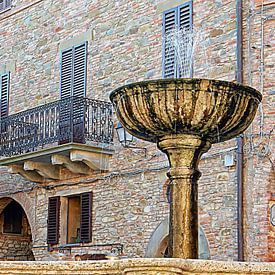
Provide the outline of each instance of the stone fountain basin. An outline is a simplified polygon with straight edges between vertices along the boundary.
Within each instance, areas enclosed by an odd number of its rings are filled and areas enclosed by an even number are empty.
[[[115,90],[111,93],[110,98],[116,108],[116,112],[119,120],[126,129],[133,135],[146,141],[156,142],[162,137],[173,134],[185,134],[197,136],[204,140],[214,143],[225,141],[237,136],[245,130],[251,123],[256,113],[258,105],[262,98],[261,94],[256,90],[250,87],[226,81],[205,79],[160,79],[140,82],[126,85]]]

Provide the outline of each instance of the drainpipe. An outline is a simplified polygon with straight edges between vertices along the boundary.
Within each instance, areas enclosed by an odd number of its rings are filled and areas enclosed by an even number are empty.
[[[244,181],[243,183],[244,176],[243,165],[244,161],[243,154],[243,135],[237,137],[236,141],[237,145],[237,158],[236,162],[237,176],[237,229],[238,251],[238,261],[244,261],[244,250],[243,243],[244,245],[243,236],[243,187]],[[243,5],[242,4],[242,0],[236,0],[236,14],[237,36],[237,45],[236,49],[237,61],[237,72],[236,79],[238,83],[243,83],[243,44],[242,46],[243,41],[242,20],[243,15],[242,12]]]

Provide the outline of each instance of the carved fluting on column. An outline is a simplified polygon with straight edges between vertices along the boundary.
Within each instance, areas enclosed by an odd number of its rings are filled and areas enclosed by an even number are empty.
[[[158,144],[159,149],[167,154],[170,164],[170,171],[168,172],[168,176],[171,180],[171,198],[170,209],[169,246],[168,251],[170,256],[181,258],[198,258],[198,204],[197,200],[198,196],[198,184],[197,182],[201,174],[198,169],[198,165],[201,155],[208,150],[212,146],[209,142],[201,140],[200,138],[195,136],[181,134],[183,135],[172,135],[161,138]]]

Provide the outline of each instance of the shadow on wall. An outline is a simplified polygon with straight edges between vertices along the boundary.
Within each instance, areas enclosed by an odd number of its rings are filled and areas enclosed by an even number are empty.
[[[169,231],[169,219],[168,217],[162,221],[153,233],[150,239],[146,250],[145,257],[150,258],[162,258],[166,256],[167,252],[168,243]],[[200,226],[199,229],[199,259],[210,259],[210,252],[207,239],[203,230]]]

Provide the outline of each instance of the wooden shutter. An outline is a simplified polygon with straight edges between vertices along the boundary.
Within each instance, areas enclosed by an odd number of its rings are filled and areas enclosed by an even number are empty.
[[[1,1],[0,2],[0,11],[4,10],[10,7],[11,7],[11,2],[13,1],[9,0],[3,0]]]
[[[61,79],[60,90],[61,96],[60,94],[61,99],[66,98],[73,96],[82,97],[86,95],[86,82],[87,60],[87,42],[71,48],[62,52],[61,57]]]
[[[73,49],[70,49],[63,52],[62,51],[61,66],[61,76],[60,91],[60,95],[61,99],[68,98],[71,96],[72,90],[72,85],[73,65]]]
[[[49,198],[48,207],[48,215],[47,234],[47,243],[50,244],[57,244],[59,240],[59,228],[60,220],[59,222],[60,216],[60,197],[51,197]]]
[[[3,75],[2,75],[0,79],[1,94],[0,109],[0,117],[3,117],[8,116],[9,95],[10,77],[10,73],[8,73]]]
[[[92,192],[89,192],[81,194],[81,202],[80,200],[81,208],[80,227],[80,238],[82,242],[89,242],[91,241],[92,233]]]
[[[72,94],[73,96],[82,97],[86,95],[86,78],[87,50],[87,42],[85,42],[85,43],[78,46],[74,47],[73,66],[73,85]]]
[[[4,0],[5,4],[5,8],[7,8],[11,7],[11,4],[12,0]]]
[[[163,77],[166,78],[171,78],[176,77],[175,58],[175,53],[171,47],[166,43],[165,39],[164,41],[163,50]],[[163,17],[163,38],[164,40],[165,36],[177,26],[177,8],[164,12]]]
[[[191,29],[192,27],[192,2],[189,2],[182,5],[179,7],[179,24],[180,28]]]
[[[163,38],[172,30],[176,27],[176,28],[180,28],[191,29],[192,27],[192,0],[182,5],[170,10],[164,12],[163,17]],[[163,71],[163,77],[165,78],[180,77],[180,73],[179,68],[176,67],[176,63],[175,61],[176,57],[175,53],[171,47],[168,47],[167,42],[166,44],[164,38],[163,53],[163,63],[162,67]]]

